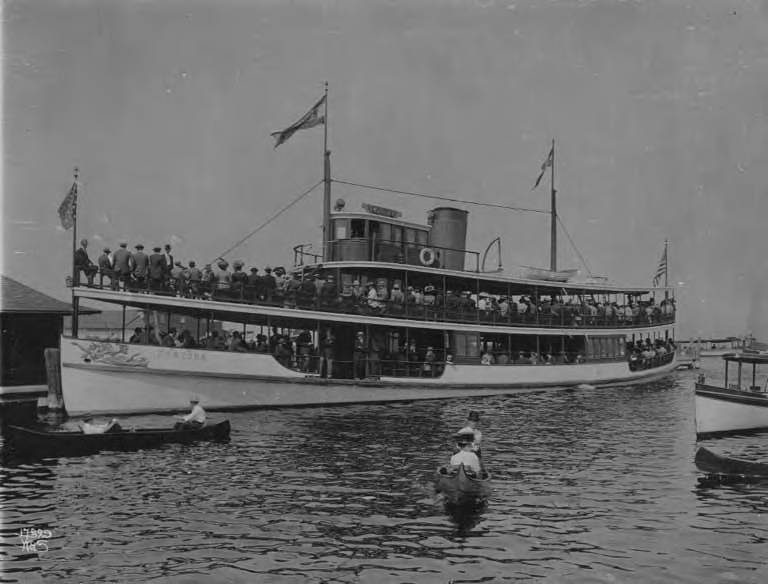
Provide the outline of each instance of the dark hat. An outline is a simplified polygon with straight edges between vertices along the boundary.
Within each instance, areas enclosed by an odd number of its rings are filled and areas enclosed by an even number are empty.
[[[200,400],[199,399],[197,396],[193,396],[190,400],[190,403],[199,403]]]
[[[110,253],[110,251],[111,251],[109,247],[104,247],[103,250],[104,253]]]
[[[467,419],[473,421],[479,421],[480,419],[478,412],[474,411],[470,411]]]
[[[159,246],[155,246],[154,248],[153,246],[153,251],[155,252],[159,252],[161,251],[161,247]]]
[[[122,240],[119,244],[119,246],[124,248],[127,247],[127,242],[123,241]]]
[[[144,245],[139,243],[140,244],[136,244],[135,247],[137,249],[143,249],[144,247]]]
[[[80,241],[81,245],[86,246],[87,246],[88,242],[87,239],[83,239]]]
[[[257,269],[259,268],[254,267],[250,268],[250,271],[253,272],[258,272],[259,270]]]
[[[458,444],[462,445],[471,444],[474,440],[474,433],[468,432],[460,432],[455,435],[455,440]]]

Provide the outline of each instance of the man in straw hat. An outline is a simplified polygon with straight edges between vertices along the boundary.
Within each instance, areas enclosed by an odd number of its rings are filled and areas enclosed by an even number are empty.
[[[476,453],[478,457],[481,457],[481,448],[480,448],[482,437],[482,433],[477,427],[480,420],[478,412],[474,411],[469,411],[466,425],[459,431],[459,434],[473,434],[472,451]]]
[[[472,445],[474,438],[474,433],[461,431],[455,437],[456,443],[459,451],[450,458],[450,465],[455,466],[464,465],[466,469],[479,474],[481,471],[481,466],[479,458],[472,450]]]
[[[175,424],[174,429],[198,429],[205,425],[206,418],[206,414],[199,402],[198,396],[194,396],[189,400],[192,407],[191,412],[185,416],[176,416],[180,421]]]

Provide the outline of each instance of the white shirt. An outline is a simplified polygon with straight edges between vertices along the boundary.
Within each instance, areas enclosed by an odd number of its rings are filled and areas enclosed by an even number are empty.
[[[456,466],[463,464],[467,468],[473,470],[478,473],[481,471],[480,462],[476,454],[473,452],[462,450],[452,456],[450,460],[450,464]]]
[[[204,410],[199,404],[195,404],[192,409],[191,413],[183,418],[184,422],[198,422],[204,424],[206,420],[206,415]]]
[[[469,426],[465,426],[456,434],[467,434],[472,433],[474,436],[474,442],[472,443],[472,447],[473,451],[479,450],[482,438],[482,434],[480,430],[473,428]]]
[[[100,424],[96,423],[83,422],[81,425],[81,429],[84,434],[100,434],[104,433],[112,427],[116,421],[115,418],[109,422]]]

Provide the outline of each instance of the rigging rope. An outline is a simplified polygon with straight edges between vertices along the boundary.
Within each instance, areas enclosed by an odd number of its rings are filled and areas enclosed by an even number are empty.
[[[434,199],[450,202],[467,204],[494,208],[498,208],[523,212],[528,212],[549,214],[549,211],[511,206],[491,203],[484,203],[436,195],[430,195],[426,194],[400,190],[357,183],[332,178],[332,182],[352,186],[410,196]]]
[[[305,197],[325,181],[320,180],[278,211],[236,243],[225,251],[216,257],[216,259],[223,257],[241,245],[259,231],[268,225],[274,220]],[[216,260],[214,259],[211,263]]]
[[[529,212],[547,214],[551,212],[544,210],[519,207],[490,203],[484,203],[443,196],[419,193],[369,185],[336,179],[330,179],[335,183],[362,188],[409,196],[420,197],[492,208],[497,208],[521,212]],[[268,225],[286,211],[308,195],[325,181],[321,180],[302,193],[225,251],[217,256],[217,259],[223,257],[241,245],[259,231]],[[590,276],[593,276],[590,268],[558,215],[557,220],[574,250]]]
[[[574,242],[564,225],[558,214],[557,216],[557,220],[568,239],[571,245],[591,278],[593,274],[589,267],[589,266]]]

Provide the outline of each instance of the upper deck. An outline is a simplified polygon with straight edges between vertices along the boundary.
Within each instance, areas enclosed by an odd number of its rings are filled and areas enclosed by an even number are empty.
[[[581,278],[576,270],[551,271],[543,269],[518,266],[508,272],[501,269],[500,250],[497,269],[486,270],[485,263],[488,249],[484,253],[466,248],[468,212],[450,207],[438,207],[429,211],[427,224],[419,224],[402,220],[399,211],[363,203],[364,212],[337,211],[331,214],[329,239],[324,262],[323,255],[311,252],[309,246],[299,245],[294,248],[294,265],[296,269],[319,268],[344,268],[376,269],[386,271],[429,274],[436,279],[445,278],[463,281],[463,287],[473,291],[478,286],[466,284],[468,276],[480,282],[479,289],[490,287],[501,293],[533,294],[534,288],[544,294],[576,293],[642,295],[655,290],[647,287],[627,287],[612,283],[604,278]],[[667,297],[672,290],[666,290]]]

